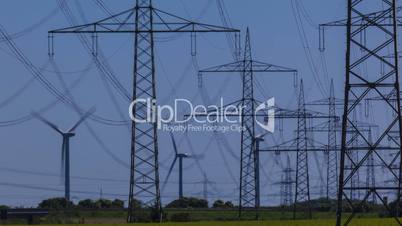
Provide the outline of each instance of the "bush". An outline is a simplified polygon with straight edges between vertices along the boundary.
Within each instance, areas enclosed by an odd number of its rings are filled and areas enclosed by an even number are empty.
[[[166,214],[162,212],[162,219],[160,219],[159,217],[159,213],[160,209],[155,204],[150,207],[146,208],[137,208],[134,212],[134,217],[133,215],[134,221],[135,222],[147,223],[154,222],[159,222],[162,220],[162,221],[166,219]]]
[[[166,206],[168,208],[208,208],[208,201],[206,200],[195,198],[188,198],[184,197],[184,198],[176,200],[173,201]]]
[[[216,200],[213,204],[213,208],[227,209],[234,208],[234,207],[233,203],[229,201],[225,202],[222,200]]]
[[[191,220],[190,214],[188,213],[174,213],[176,214],[172,214],[171,218],[169,219],[173,222],[190,222]]]

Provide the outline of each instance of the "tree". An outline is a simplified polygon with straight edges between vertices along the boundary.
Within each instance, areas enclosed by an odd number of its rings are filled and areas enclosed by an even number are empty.
[[[225,202],[225,207],[228,208],[234,208],[234,204],[230,201],[226,201],[228,202]]]
[[[220,200],[216,200],[213,204],[213,208],[223,208],[225,204],[224,201]]]
[[[124,208],[124,202],[123,200],[115,199],[116,200],[112,201],[112,208]]]
[[[70,208],[74,207],[74,203],[65,199],[66,198],[50,198],[52,199],[43,200],[38,206],[38,208],[49,209],[61,209]]]
[[[97,208],[104,209],[108,209],[112,207],[112,201],[104,199],[100,199],[95,202],[95,203],[97,207]]]
[[[96,203],[92,200],[90,199],[87,199],[79,201],[78,206],[78,207],[88,209],[96,209],[97,207]]]

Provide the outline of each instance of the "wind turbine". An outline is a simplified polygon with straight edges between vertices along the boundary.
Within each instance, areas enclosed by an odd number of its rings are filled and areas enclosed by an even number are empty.
[[[176,142],[174,136],[172,132],[170,132],[170,135],[172,142],[175,154],[175,156],[164,182],[163,183],[162,189],[163,191],[167,183],[175,165],[178,159],[179,161],[179,199],[182,199],[183,197],[183,159],[188,158],[193,158],[193,159],[197,158],[201,158],[203,156],[198,156],[194,155],[192,156],[187,153],[178,153],[178,150]]]
[[[95,109],[91,108],[90,110],[83,115],[81,117],[71,128],[65,131],[60,130],[56,125],[47,120],[37,113],[32,113],[35,117],[44,123],[57,132],[61,135],[63,139],[62,143],[61,162],[61,173],[64,177],[65,195],[65,199],[70,202],[70,138],[74,137],[76,128],[82,123],[84,122],[84,120],[94,113]]]

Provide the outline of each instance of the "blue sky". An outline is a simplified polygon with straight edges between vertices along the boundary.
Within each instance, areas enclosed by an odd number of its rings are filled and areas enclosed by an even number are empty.
[[[243,31],[242,38],[246,28],[250,27],[254,59],[261,61],[298,69],[299,76],[305,80],[306,99],[311,100],[324,98],[329,89],[329,79],[334,78],[336,95],[341,97],[343,88],[343,76],[345,32],[341,29],[329,31],[327,37],[327,52],[321,55],[318,50],[318,24],[345,17],[346,1],[340,0],[327,1],[311,0],[298,1],[305,8],[300,12],[304,27],[297,26],[291,0],[254,0],[245,2],[240,0],[224,0],[232,24]],[[88,195],[71,192],[74,199],[98,198],[100,187],[107,198],[115,198],[106,194],[126,194],[128,190],[128,170],[125,164],[129,163],[129,129],[125,126],[113,126],[101,125],[90,120],[89,124],[112,153],[114,158],[103,149],[90,133],[85,125],[80,127],[71,142],[71,174],[76,177],[116,179],[120,181],[72,179],[72,191],[89,191],[95,194]],[[36,119],[24,123],[0,129],[2,157],[0,161],[0,181],[63,190],[59,177],[12,172],[10,170],[22,170],[47,174],[59,174],[61,137]],[[43,74],[60,90],[64,87],[47,58],[47,30],[70,26],[55,1],[3,0],[0,10],[0,23],[9,34],[27,31],[13,40],[35,66],[42,69]],[[82,108],[96,107],[97,115],[116,120],[128,119],[127,111],[129,103],[120,96],[99,74],[88,55],[74,35],[57,35],[55,39],[55,61],[63,76],[63,80],[71,86],[81,75],[82,79],[72,91],[74,98]],[[156,49],[158,97],[169,105],[176,98],[187,98],[202,104],[197,88],[197,76],[190,53],[190,35],[168,35],[157,37]],[[190,196],[202,191],[202,186],[192,183],[202,180],[201,166],[211,180],[216,182],[216,194],[211,194],[211,199],[222,198],[237,201],[238,162],[228,150],[220,151],[215,142],[208,146],[209,141],[213,138],[212,134],[190,134],[188,136],[195,153],[205,153],[205,157],[198,166],[191,160],[186,161],[185,184],[185,195]],[[23,87],[21,94],[1,108],[0,121],[7,121],[27,115],[53,101],[54,97],[37,82],[32,80],[32,76],[11,53],[5,42],[0,42],[0,56],[2,79],[0,101],[4,101]],[[113,35],[100,36],[99,45],[115,75],[127,90],[131,91],[133,51],[132,35]],[[154,0],[154,6],[180,16],[206,23],[222,25],[215,0]],[[257,75],[258,87],[255,94],[260,101],[273,96],[281,107],[296,108],[292,74]],[[225,36],[221,34],[199,35],[197,62],[203,68],[233,61]],[[263,166],[262,201],[265,205],[279,203],[279,186],[275,184],[280,180],[281,163],[285,160],[285,156],[266,155],[262,157]],[[239,76],[233,75],[208,75],[204,80],[205,86],[214,103],[222,96],[229,103],[242,97]],[[49,197],[62,196],[64,192],[34,190],[0,185],[0,204],[32,206],[42,199]],[[106,17],[105,13],[92,1],[66,0],[78,22],[92,21]],[[70,107],[60,104],[43,115],[62,128],[67,128],[77,120],[78,116]],[[161,178],[163,181],[172,158],[173,149],[167,133],[160,133]],[[132,0],[117,1],[103,0],[107,7],[115,13],[134,6]],[[165,203],[177,196],[177,172],[174,172],[163,196]],[[235,156],[239,154],[239,134],[233,133],[225,136]],[[310,52],[324,89],[320,92],[306,56]],[[176,134],[180,150],[190,152],[188,143],[182,134]],[[316,173],[312,173],[312,185],[316,187],[319,183]],[[286,134],[288,140],[293,133],[291,123]],[[299,31],[304,32],[307,43],[303,43]],[[26,30],[46,17],[44,23]],[[266,146],[275,144],[273,139],[268,139]],[[327,65],[329,73],[325,74],[322,65]],[[318,173],[317,166],[313,162],[312,170]],[[121,110],[116,110],[115,102]],[[108,91],[116,100],[110,98]]]

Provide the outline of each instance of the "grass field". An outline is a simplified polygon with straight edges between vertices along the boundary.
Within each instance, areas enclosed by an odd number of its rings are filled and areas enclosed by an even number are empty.
[[[255,213],[246,211],[242,216],[245,221],[238,221],[238,214],[237,210],[221,210],[183,209],[165,209],[167,223],[157,224],[159,223],[147,223],[135,224],[137,226],[335,226],[335,212],[313,212],[313,220],[290,220],[294,215],[290,212],[280,212],[267,209],[260,210],[260,221],[246,220],[255,218]],[[55,211],[45,217],[37,218],[34,222],[43,225],[52,226],[69,225],[73,226],[78,224],[92,226],[127,226],[130,224],[125,224],[126,218],[126,211],[121,210],[103,211],[89,211],[71,210],[69,211]],[[373,212],[369,213],[358,213],[349,225],[362,226],[394,226],[398,225],[394,218],[382,218],[380,213]],[[178,223],[172,219],[175,214],[184,214],[188,215],[190,223]],[[23,219],[6,222],[0,222],[0,226],[3,223],[8,223],[8,225],[24,225],[27,221]],[[342,216],[346,219],[350,213],[346,213]]]
[[[238,221],[216,222],[203,222],[181,223],[172,223],[154,224],[134,224],[137,226],[335,226],[335,220],[314,220],[306,221],[302,221],[242,221]],[[355,219],[348,225],[353,226],[394,226],[398,225],[394,219],[383,219],[375,218],[371,219],[368,218],[364,219]],[[107,223],[105,224],[89,224],[86,226],[97,226],[101,225],[116,226],[126,226],[129,224],[111,224]],[[49,226],[61,226],[60,225],[46,225]],[[74,226],[73,224],[69,226]]]

